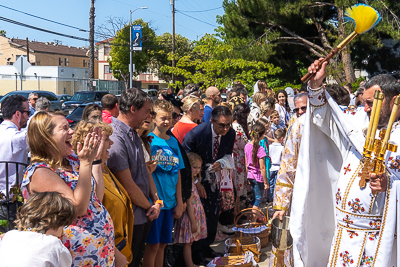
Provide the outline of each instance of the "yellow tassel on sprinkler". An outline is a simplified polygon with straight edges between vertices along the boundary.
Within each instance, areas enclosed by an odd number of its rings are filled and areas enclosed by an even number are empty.
[[[355,30],[348,36],[327,55],[324,59],[320,61],[318,65],[318,70],[323,63],[328,61],[335,55],[339,52],[352,40],[359,34],[361,34],[373,28],[381,19],[380,14],[373,8],[367,5],[363,4],[358,4],[353,6],[346,9],[345,14],[347,20],[352,21],[355,25]],[[315,75],[315,73],[308,73],[301,78],[301,82],[305,83]]]

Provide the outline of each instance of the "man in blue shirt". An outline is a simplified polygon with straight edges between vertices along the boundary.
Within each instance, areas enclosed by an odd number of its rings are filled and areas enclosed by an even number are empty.
[[[206,91],[206,95],[207,103],[205,106],[204,110],[204,114],[201,121],[204,122],[209,122],[211,117],[211,113],[214,108],[221,102],[221,94],[218,88],[213,86],[210,86]]]
[[[36,110],[36,103],[38,99],[38,95],[35,93],[30,93],[28,97],[28,101],[30,113],[30,114],[28,115],[33,116]]]

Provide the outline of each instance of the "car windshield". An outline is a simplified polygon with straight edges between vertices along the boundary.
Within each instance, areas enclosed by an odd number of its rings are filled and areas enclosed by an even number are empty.
[[[95,93],[86,93],[82,94],[75,94],[71,99],[71,101],[93,101],[94,97],[95,97]]]

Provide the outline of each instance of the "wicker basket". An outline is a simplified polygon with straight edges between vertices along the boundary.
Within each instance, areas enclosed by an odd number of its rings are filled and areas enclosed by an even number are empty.
[[[252,208],[248,208],[243,210],[236,215],[234,222],[237,229],[235,233],[235,237],[240,239],[244,243],[251,242],[253,237],[257,237],[260,239],[261,247],[263,248],[267,246],[269,239],[269,230],[267,226],[268,220],[268,215],[266,216],[261,210]],[[246,217],[246,219],[252,217],[251,221],[249,220],[245,223],[239,225],[238,220],[243,217]],[[266,226],[266,229],[259,232],[256,229],[256,227]],[[244,233],[238,229],[240,228],[245,229],[250,229],[250,233]],[[254,229],[256,231],[253,233],[251,233],[251,229]]]
[[[244,263],[245,256],[243,255],[239,255],[237,256],[232,256],[222,257],[217,260],[215,267],[235,267],[239,266],[246,267],[252,267],[252,263],[250,262],[248,263]]]
[[[261,246],[260,239],[257,237],[244,236],[241,240],[228,238],[225,242],[225,253],[230,253],[230,255],[236,254],[237,255],[243,254],[247,251],[249,251],[253,253],[255,261],[259,262],[261,254]]]

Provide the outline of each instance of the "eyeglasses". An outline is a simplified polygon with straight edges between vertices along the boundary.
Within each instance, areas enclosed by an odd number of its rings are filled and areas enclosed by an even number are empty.
[[[307,106],[303,106],[300,108],[295,108],[293,111],[296,113],[298,113],[300,109],[305,112],[307,110]]]
[[[179,120],[182,116],[182,114],[179,114],[175,112],[172,112],[172,118],[175,120],[179,118]]]
[[[37,98],[32,98],[32,100],[37,101],[39,99]]]
[[[220,123],[216,123],[215,121],[215,124],[219,126],[221,128],[225,129],[226,128],[230,128],[231,124],[231,123],[226,124]]]
[[[30,115],[30,110],[20,110],[21,113],[24,114],[22,113],[27,113],[27,115]]]

